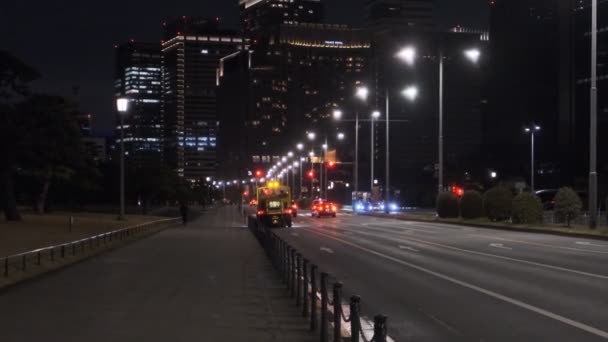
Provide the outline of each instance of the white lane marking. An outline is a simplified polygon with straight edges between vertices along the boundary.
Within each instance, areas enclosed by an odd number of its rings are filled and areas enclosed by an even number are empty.
[[[429,230],[411,227],[409,227],[399,230],[392,229],[387,227],[388,226],[373,225],[369,225],[366,227],[374,228],[378,228],[385,229],[391,231],[395,233],[406,232],[410,233],[414,232],[418,232],[428,234],[438,234],[438,232]]]
[[[504,238],[493,236],[488,236],[480,234],[468,234],[468,236],[478,237],[486,239],[495,240],[505,241],[515,243],[550,248],[567,250],[581,252],[593,253],[598,254],[608,254],[608,252],[604,251],[600,251],[571,247],[567,247],[540,243],[524,241],[513,239]]]
[[[315,231],[315,233],[350,246],[377,256],[394,262],[417,270],[422,272],[475,291],[503,301],[546,317],[597,336],[608,339],[608,332],[596,328],[549,311],[510,297],[452,277],[399,259],[371,249],[328,235]]]
[[[299,237],[299,234],[297,233],[291,233],[291,235],[295,237]]]
[[[403,250],[408,250],[414,252],[418,252],[420,251],[412,247],[408,246],[404,246],[400,245],[399,248]]]
[[[326,247],[322,247],[321,246],[320,251],[325,252],[330,254],[334,254],[334,251],[331,249]]]
[[[589,242],[579,242],[581,241],[575,243],[578,245],[589,246],[604,248],[608,248],[608,246],[596,244]]]
[[[512,250],[512,248],[504,246],[504,244],[494,243],[490,244],[491,248],[492,247],[501,249]]]
[[[499,255],[465,249],[443,244],[420,239],[413,237],[401,235],[400,241],[405,242],[416,242],[437,247],[471,254],[478,255],[515,262],[561,271],[567,272],[590,277],[608,280],[608,275],[604,275],[586,272],[568,268],[546,264],[515,258]],[[359,234],[370,236],[377,236],[364,232],[359,232]]]

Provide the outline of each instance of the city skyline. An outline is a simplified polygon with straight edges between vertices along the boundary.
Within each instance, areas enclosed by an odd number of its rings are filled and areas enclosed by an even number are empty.
[[[18,3],[0,5],[0,33],[6,48],[39,70],[43,76],[33,87],[36,91],[57,93],[61,95],[72,95],[77,92],[82,111],[93,115],[93,126],[97,134],[111,135],[114,119],[112,85],[114,80],[111,76],[114,65],[114,46],[130,40],[154,42],[161,39],[161,20],[184,15],[218,17],[229,27],[238,27],[238,1],[233,3],[208,1],[202,3],[186,1],[176,4],[148,8],[138,2],[122,4],[121,11],[115,11],[116,7],[107,4],[83,4],[72,1],[62,4],[42,3],[34,13],[29,6]],[[450,27],[458,24],[483,28],[487,27],[487,9],[485,0],[468,0],[456,5],[449,1],[437,1],[438,19],[440,27]],[[363,19],[363,0],[357,0],[357,6],[351,6],[352,0],[338,0],[326,1],[326,22],[361,26]],[[62,55],[63,49],[74,49],[73,53]],[[97,20],[97,18],[113,17],[112,21]],[[47,28],[40,31],[40,23]]]

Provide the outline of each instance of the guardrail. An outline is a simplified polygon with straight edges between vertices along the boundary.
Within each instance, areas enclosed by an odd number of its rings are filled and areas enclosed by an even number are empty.
[[[3,270],[2,276],[7,278],[15,273],[28,271],[31,266],[41,266],[44,261],[56,262],[80,255],[93,251],[98,251],[115,243],[129,239],[143,232],[148,232],[153,228],[157,228],[161,225],[180,221],[179,217],[170,219],[164,219],[124,228],[100,234],[71,242],[46,247],[26,252],[0,258]]]
[[[333,282],[331,297],[328,290],[329,274],[325,272],[320,272],[318,266],[313,264],[288,243],[270,230],[262,230],[252,226],[250,221],[250,227],[264,248],[274,266],[281,274],[282,279],[288,290],[291,297],[295,299],[295,305],[302,308],[302,316],[310,319],[310,331],[319,332],[320,342],[328,342],[331,336],[333,342],[342,342],[346,339],[352,342],[384,342],[391,341],[388,337],[387,316],[381,315],[374,316],[373,326],[363,319],[361,312],[361,298],[357,296],[350,296],[348,305],[343,303],[343,284],[337,281]],[[330,333],[330,326],[334,328]]]

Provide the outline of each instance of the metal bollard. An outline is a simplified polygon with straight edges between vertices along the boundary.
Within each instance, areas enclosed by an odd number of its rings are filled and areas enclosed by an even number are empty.
[[[287,266],[286,264],[287,270],[287,289],[289,290],[291,287],[291,259],[292,249],[288,244],[287,249],[287,254],[286,258]]]
[[[296,256],[296,275],[295,273],[296,279],[296,306],[300,306],[301,302],[302,285],[302,281],[301,278],[302,276],[301,261],[302,256],[299,252]]]
[[[310,303],[311,311],[310,309],[311,317],[311,321],[310,330],[315,331],[317,327],[317,309],[316,305],[317,301],[317,285],[316,280],[317,266],[313,264],[311,267],[311,273],[310,271],[311,279],[311,284]]]
[[[349,320],[350,318],[351,332],[351,342],[359,342],[359,336],[360,332],[359,328],[360,322],[360,304],[361,300],[359,296],[352,296],[350,300],[350,315]]]
[[[374,334],[373,341],[376,342],[386,342],[387,338],[387,316],[381,315],[376,315],[374,318]]]
[[[341,326],[342,318],[341,320],[342,300],[341,295],[343,284],[339,282],[334,284],[333,289],[333,303],[334,315],[333,319],[334,323],[334,342],[340,342],[341,338]]]
[[[296,255],[297,251],[293,248],[291,251],[291,289],[290,294],[291,292],[291,297],[295,297],[296,277]]]
[[[328,274],[322,271],[321,276],[321,317],[321,329],[320,342],[328,342],[328,324],[327,309],[328,303],[327,282]]]
[[[283,241],[282,252],[282,258],[283,278],[283,282],[284,284],[288,284],[288,247],[285,241]]]
[[[303,309],[303,317],[307,317],[308,313],[308,265],[309,261],[305,258],[303,261],[303,291],[302,295]]]

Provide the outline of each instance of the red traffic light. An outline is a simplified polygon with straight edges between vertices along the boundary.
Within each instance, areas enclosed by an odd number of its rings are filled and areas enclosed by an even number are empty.
[[[258,178],[262,178],[264,174],[265,173],[261,170],[257,170],[255,173],[256,177]]]
[[[312,179],[313,177],[314,179],[314,171],[312,170],[308,172],[308,177]]]
[[[452,187],[452,192],[459,197],[462,197],[464,194],[464,189],[461,187],[456,186]]]
[[[331,161],[329,162],[328,163],[328,167],[330,168],[334,168],[335,166],[335,162]]]

